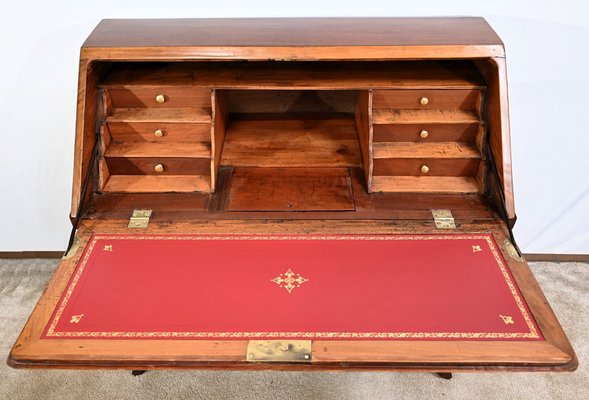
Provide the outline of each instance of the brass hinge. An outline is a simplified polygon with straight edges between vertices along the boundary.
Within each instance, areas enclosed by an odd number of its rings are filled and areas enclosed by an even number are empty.
[[[72,245],[69,250],[61,259],[66,260],[72,258],[77,252],[81,244],[81,240],[77,237],[75,237],[73,242]]]
[[[513,244],[509,239],[505,239],[503,243],[505,248],[506,249],[509,256],[513,259],[519,262],[524,262],[524,261],[523,257],[519,254],[517,250]]]
[[[247,350],[247,361],[252,362],[279,362],[306,363],[312,361],[312,341],[308,340],[249,340]]]
[[[436,227],[440,229],[456,229],[455,221],[453,216],[450,210],[446,209],[434,209],[436,210],[431,210]]]
[[[151,214],[152,214],[152,210],[146,209],[135,209],[132,214],[129,221],[128,228],[144,228],[148,226]]]

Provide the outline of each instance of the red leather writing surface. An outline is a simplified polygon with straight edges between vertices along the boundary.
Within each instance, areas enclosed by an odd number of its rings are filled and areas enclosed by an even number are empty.
[[[335,236],[190,235],[97,235],[92,237],[44,332],[45,338],[270,338],[478,340],[543,340],[491,234],[449,235],[339,235]]]

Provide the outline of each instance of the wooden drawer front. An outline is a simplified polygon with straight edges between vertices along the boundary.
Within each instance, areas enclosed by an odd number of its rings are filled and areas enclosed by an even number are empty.
[[[137,141],[160,142],[171,142],[175,141],[182,142],[211,142],[211,125],[204,123],[164,123],[138,122],[134,123],[112,122],[108,126],[112,139],[116,141]]]
[[[480,91],[471,89],[437,89],[433,90],[373,90],[373,109],[429,109],[450,108],[474,110],[479,108],[480,98]]]
[[[376,176],[390,175],[401,176],[475,176],[480,162],[480,160],[474,159],[405,159],[407,158],[400,159],[391,158],[387,159],[375,159],[373,166],[373,174]],[[424,165],[428,170],[427,174],[421,171]]]
[[[153,87],[143,87],[139,87],[108,89],[112,106],[116,108],[139,108],[143,107],[176,108],[190,108],[211,107],[211,90],[207,89],[188,87],[167,86]],[[156,100],[159,95],[163,96],[163,103]]]
[[[108,158],[107,156],[106,161],[111,175],[210,175],[210,159],[206,158],[130,158],[120,157]],[[155,170],[157,165],[161,165],[163,169],[160,173]]]
[[[373,142],[473,142],[479,129],[480,124],[423,124],[417,123],[415,124],[396,124],[378,125],[376,123],[373,127]]]

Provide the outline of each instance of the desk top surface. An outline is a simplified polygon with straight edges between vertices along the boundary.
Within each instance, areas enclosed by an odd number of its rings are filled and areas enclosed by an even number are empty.
[[[438,17],[434,18],[276,18],[254,19],[111,19],[101,21],[83,45],[84,48],[171,47],[217,47],[222,46],[281,47],[382,46],[502,46],[501,40],[485,20],[479,17]]]

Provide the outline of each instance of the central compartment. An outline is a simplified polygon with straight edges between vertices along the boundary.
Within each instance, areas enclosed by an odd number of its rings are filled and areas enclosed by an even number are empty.
[[[227,125],[221,159],[221,166],[246,167],[350,167],[362,165],[355,118],[357,91],[320,90],[228,90],[216,92],[221,96],[226,96],[228,116]]]
[[[362,158],[357,128],[359,91],[353,90],[217,90],[218,102],[226,105],[225,118],[225,134],[220,159],[220,167],[232,168],[228,211],[280,211],[354,211],[354,204],[348,168],[362,166]]]

